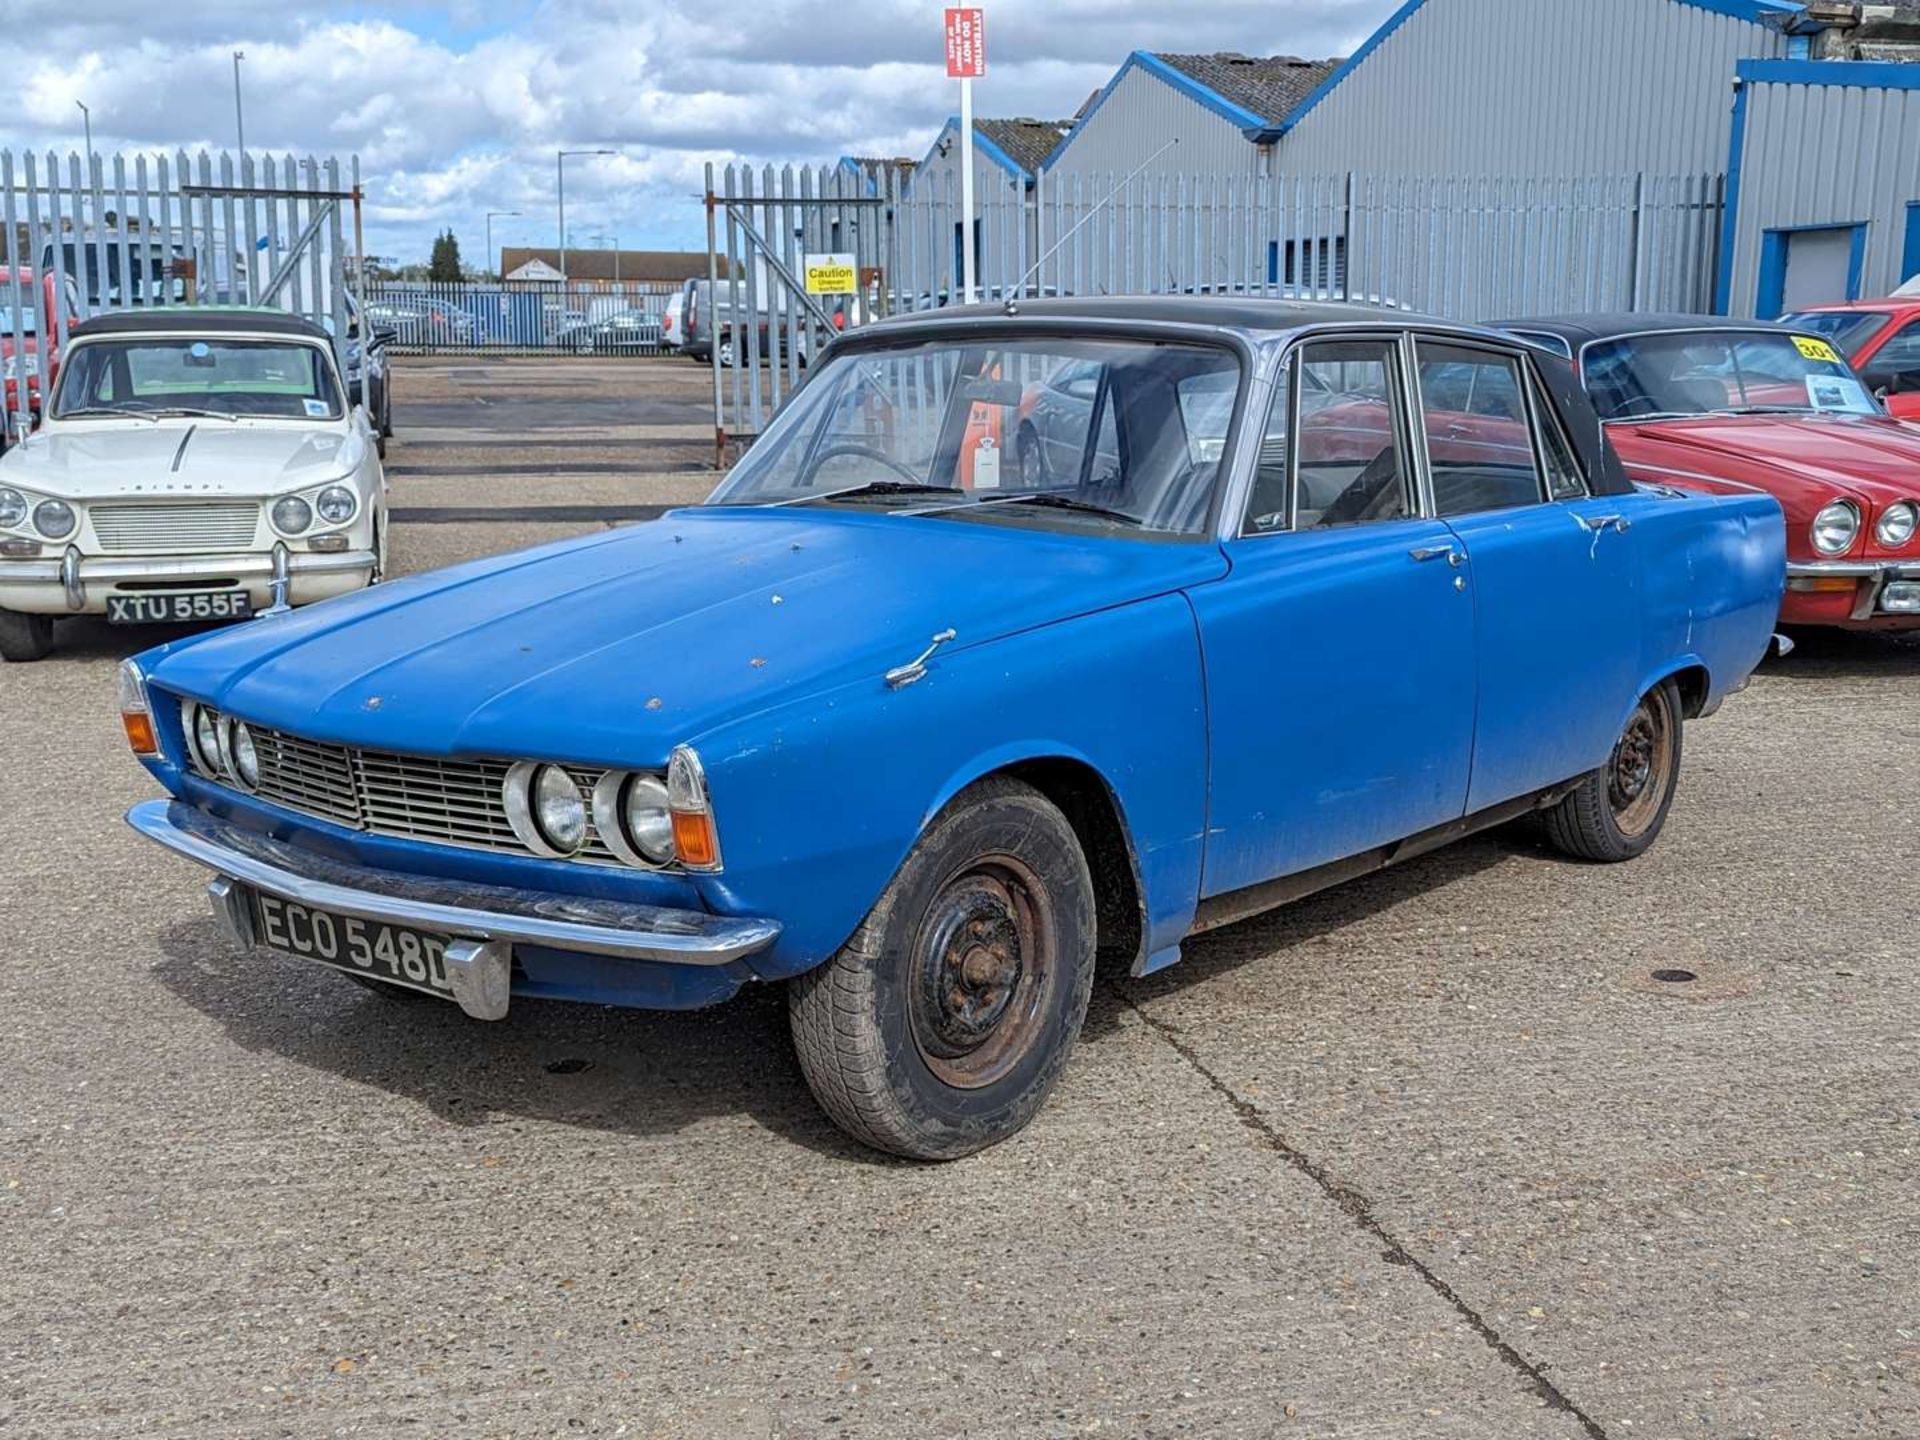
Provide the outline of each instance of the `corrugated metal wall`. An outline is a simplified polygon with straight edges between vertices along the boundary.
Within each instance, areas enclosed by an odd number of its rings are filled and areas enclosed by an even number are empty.
[[[1279,143],[1278,164],[1293,174],[1349,169],[1399,175],[1545,177],[1718,171],[1726,165],[1736,61],[1742,59],[1784,56],[1785,37],[1753,23],[1671,0],[1431,0],[1388,37]]]
[[[1862,299],[1885,295],[1901,283],[1907,205],[1920,200],[1920,91],[1748,81],[1745,139],[1742,152],[1728,309],[1737,316],[1755,315],[1765,230],[1868,222],[1860,291]]]
[[[1137,67],[1125,73],[1056,159],[1052,173],[1070,184],[1072,175],[1127,175],[1171,140],[1179,140],[1142,171],[1142,176],[1210,174],[1225,177],[1259,174],[1260,149],[1249,141],[1235,123],[1194,100],[1157,76]]]

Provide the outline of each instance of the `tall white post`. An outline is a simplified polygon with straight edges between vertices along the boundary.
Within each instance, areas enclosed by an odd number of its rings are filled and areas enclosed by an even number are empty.
[[[977,259],[975,251],[975,231],[973,79],[963,77],[960,81],[961,231],[962,279],[963,303],[972,304],[977,300]]]

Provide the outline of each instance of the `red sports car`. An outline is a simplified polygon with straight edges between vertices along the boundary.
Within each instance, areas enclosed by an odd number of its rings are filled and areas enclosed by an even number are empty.
[[[1699,316],[1622,315],[1507,322],[1503,328],[1573,361],[1609,437],[1633,477],[1643,483],[1712,491],[1761,489],[1777,497],[1788,521],[1788,576],[1781,623],[1883,630],[1920,629],[1920,431],[1890,417],[1828,337],[1800,328]]]
[[[1850,302],[1812,308],[1786,316],[1781,323],[1826,338],[1843,353],[1866,384],[1896,418],[1920,424],[1920,297],[1896,297],[1879,300]]]

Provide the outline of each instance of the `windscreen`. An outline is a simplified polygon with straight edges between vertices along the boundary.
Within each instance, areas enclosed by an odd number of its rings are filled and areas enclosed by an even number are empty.
[[[1602,420],[1654,419],[1717,413],[1881,413],[1840,353],[1826,340],[1802,335],[1745,331],[1682,331],[1624,337],[1587,346],[1581,361],[1582,379]]]
[[[1889,311],[1808,311],[1782,316],[1782,323],[1797,330],[1824,338],[1850,360],[1855,359],[1866,344],[1883,330],[1893,317]]]
[[[209,413],[239,417],[337,419],[342,415],[341,399],[322,351],[315,345],[255,339],[140,338],[90,341],[74,346],[62,375],[53,413],[57,419],[107,414]]]
[[[1051,524],[1182,535],[1205,529],[1241,385],[1240,360],[1226,347],[1066,338],[933,343],[840,355],[810,379],[709,503],[869,505],[1006,524]]]

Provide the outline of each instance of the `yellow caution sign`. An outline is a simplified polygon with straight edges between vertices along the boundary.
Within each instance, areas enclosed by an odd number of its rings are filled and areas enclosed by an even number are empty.
[[[804,258],[804,277],[806,292],[811,295],[850,295],[858,293],[858,275],[855,256],[850,253],[807,254]]]
[[[1792,338],[1799,352],[1806,360],[1841,364],[1841,356],[1826,341],[1796,335]]]

